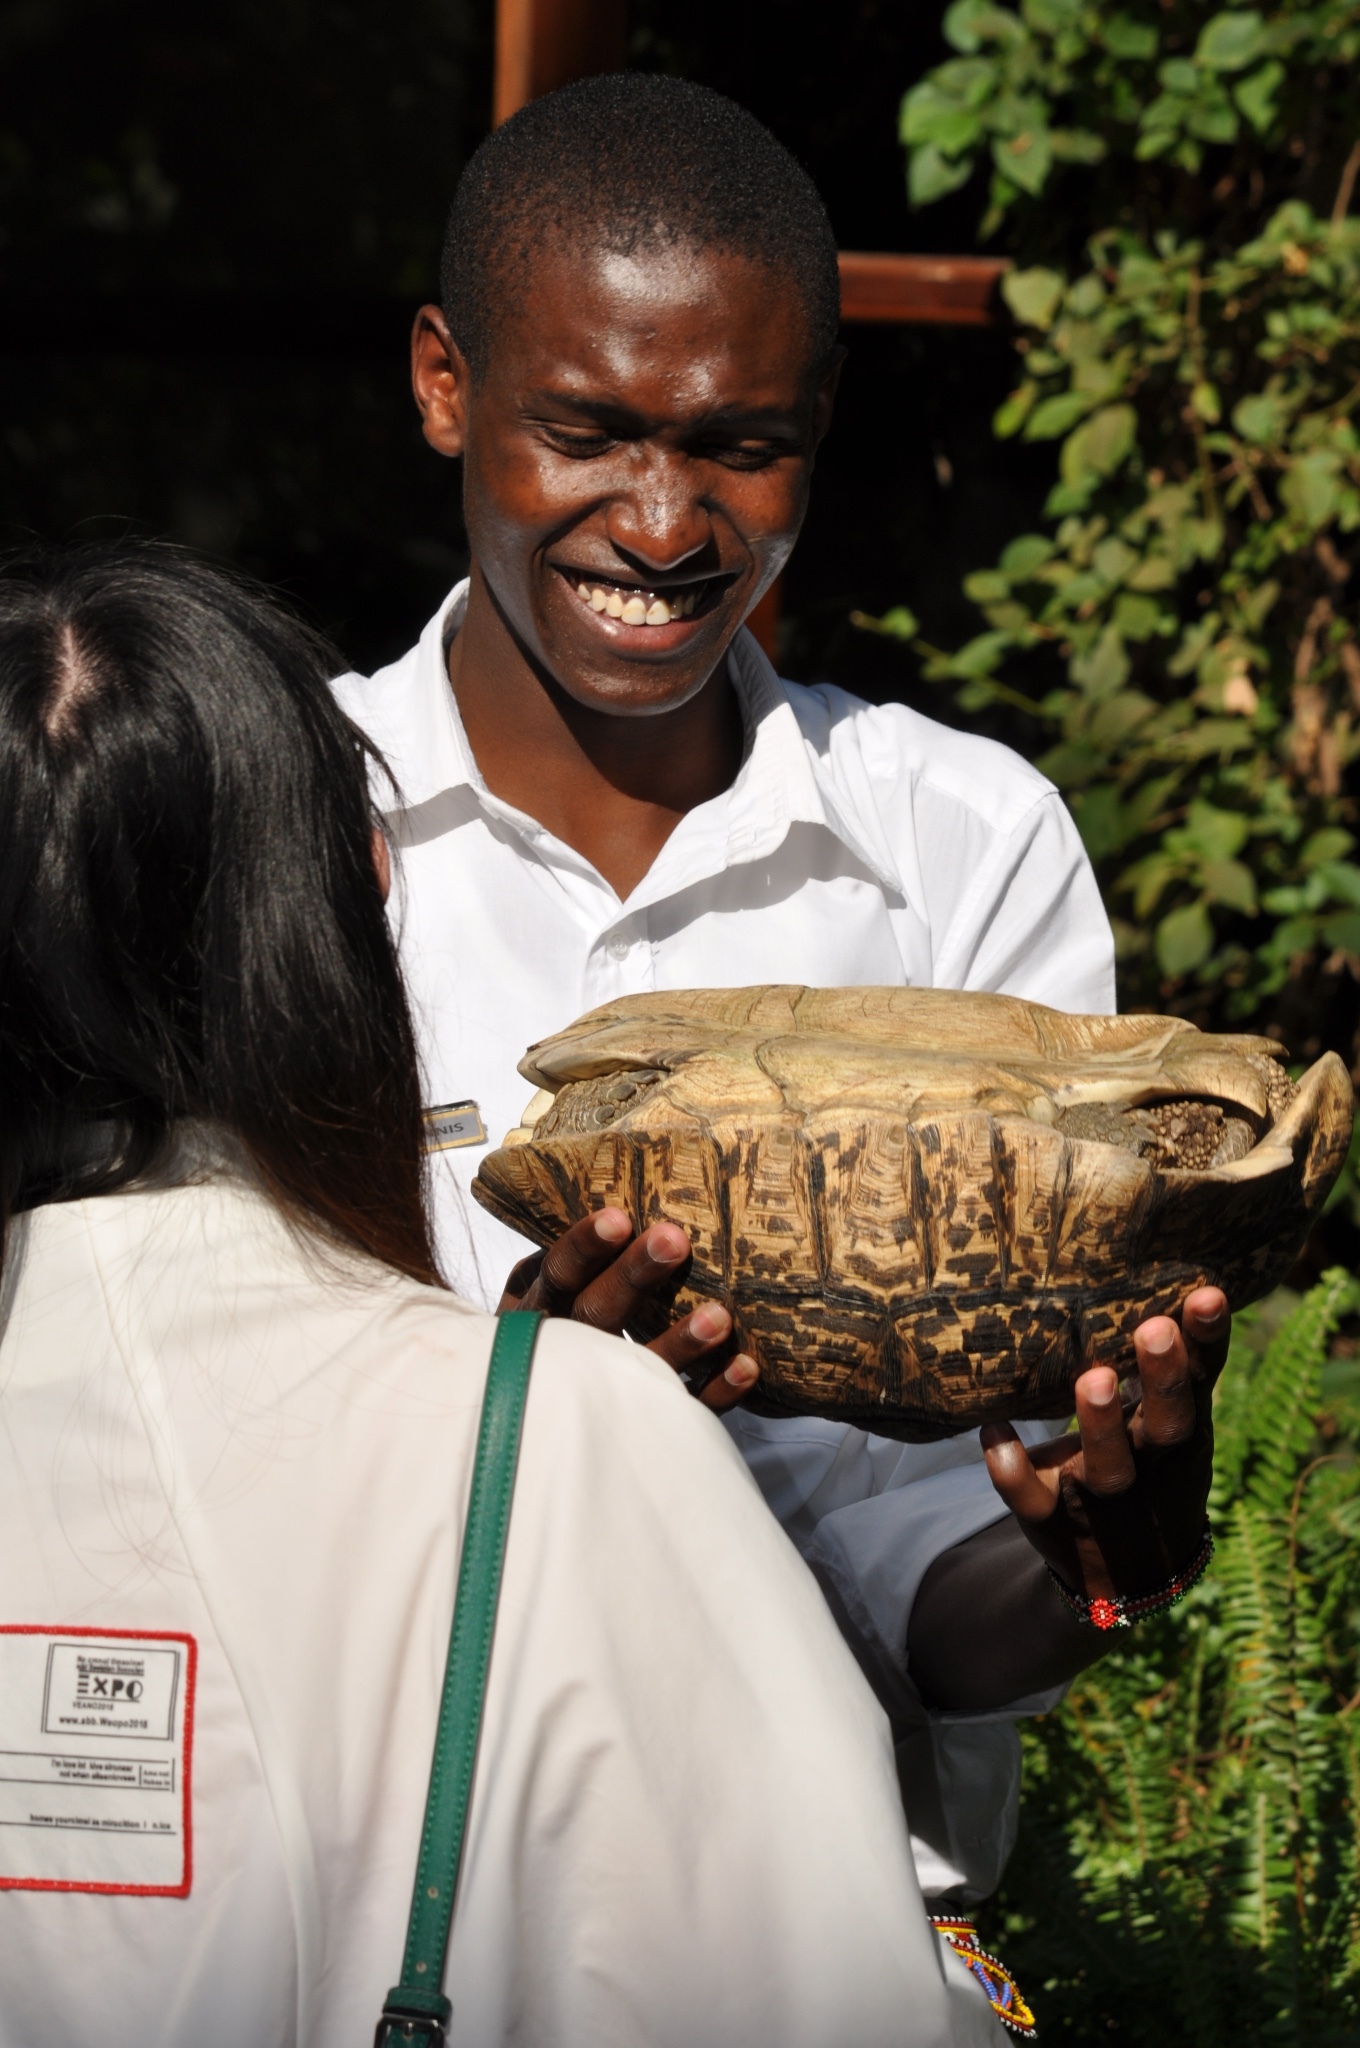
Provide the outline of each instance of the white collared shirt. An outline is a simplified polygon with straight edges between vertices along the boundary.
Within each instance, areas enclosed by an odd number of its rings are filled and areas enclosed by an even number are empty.
[[[749,633],[739,632],[728,659],[747,734],[744,760],[732,787],[687,814],[626,901],[578,852],[488,790],[466,739],[447,673],[447,647],[466,604],[466,583],[451,594],[408,655],[369,678],[341,677],[337,698],[385,755],[401,795],[389,818],[399,857],[393,909],[430,1103],[475,1099],[493,1145],[518,1119],[532,1090],[515,1069],[526,1048],[599,1003],[653,989],[774,983],[934,986],[1008,993],[1073,1011],[1110,1012],[1114,1003],[1113,942],[1089,863],[1060,794],[1026,762],[994,742],[944,727],[897,703],[874,708],[829,685],[809,689],[781,681]],[[909,1717],[905,1630],[916,1588],[932,1558],[1004,1513],[987,1479],[975,1434],[935,1445],[905,1446],[830,1422],[735,1414],[728,1425],[769,1503],[814,1569],[832,1584],[882,1676],[881,1691],[899,1720]],[[459,1291],[490,1304],[527,1244],[484,1213],[467,1193],[483,1149],[445,1151],[433,1161],[440,1260]],[[937,1865],[922,1865],[927,1889],[989,1888],[1008,1848],[1010,1825],[964,1815]],[[990,1743],[988,1774],[1006,1748],[1012,1814],[1019,1761],[1012,1729],[934,1722],[937,1744]]]
[[[41,1208],[11,1228],[0,1317],[0,2048],[366,2048],[401,1964],[492,1325],[462,1302],[370,1263],[320,1255],[251,1184],[224,1172],[202,1181]],[[889,1731],[813,1585],[756,1496],[725,1434],[653,1357],[573,1323],[543,1330],[530,1386],[447,1979],[459,2048],[999,2048],[1000,2030],[976,1984],[928,1928],[897,1803]]]

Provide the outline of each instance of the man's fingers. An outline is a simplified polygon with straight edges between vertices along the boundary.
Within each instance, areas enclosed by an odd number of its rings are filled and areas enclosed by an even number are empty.
[[[738,1353],[721,1372],[714,1375],[699,1395],[701,1403],[715,1412],[723,1412],[737,1404],[755,1385],[759,1376],[759,1369],[754,1358],[745,1353]]]
[[[1141,1397],[1140,1434],[1143,1441],[1157,1448],[1168,1448],[1189,1439],[1194,1432],[1197,1419],[1194,1378],[1183,1333],[1169,1317],[1159,1315],[1141,1324],[1134,1334]]]
[[[678,1372],[689,1376],[692,1367],[719,1349],[731,1334],[732,1320],[730,1313],[718,1302],[704,1302],[688,1316],[675,1322],[646,1347]]]
[[[1033,1523],[1046,1520],[1053,1513],[1057,1500],[1056,1487],[1047,1486],[1035,1470],[1024,1445],[1010,1425],[1003,1423],[986,1426],[980,1434],[991,1483],[1008,1508],[1019,1520]]]
[[[1231,1315],[1226,1296],[1216,1286],[1193,1290],[1182,1305],[1181,1324],[1189,1360],[1195,1376],[1210,1390],[1222,1371],[1227,1358],[1231,1328]]]
[[[661,1223],[650,1226],[606,1266],[604,1271],[578,1292],[568,1311],[572,1318],[617,1335],[636,1319],[651,1295],[659,1288],[672,1284],[691,1258],[691,1245],[685,1232],[674,1224]]]
[[[647,1347],[687,1378],[695,1365],[721,1352],[732,1333],[732,1316],[720,1303],[708,1302],[674,1324]],[[704,1406],[721,1413],[741,1400],[755,1384],[759,1375],[757,1363],[748,1353],[739,1353],[720,1370],[713,1370],[697,1396]]]
[[[551,1316],[570,1315],[577,1298],[590,1283],[615,1260],[633,1234],[631,1221],[622,1210],[608,1207],[574,1224],[543,1253],[536,1278],[516,1303],[522,1308],[539,1310]],[[523,1270],[523,1261],[511,1277],[512,1284]]]
[[[1112,1495],[1126,1492],[1134,1483],[1137,1471],[1120,1401],[1118,1377],[1109,1367],[1094,1367],[1077,1377],[1074,1394],[1082,1451],[1081,1484],[1094,1495]]]

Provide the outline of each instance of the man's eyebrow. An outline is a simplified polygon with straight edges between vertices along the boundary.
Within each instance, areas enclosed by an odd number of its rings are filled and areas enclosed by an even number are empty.
[[[608,421],[635,429],[647,427],[647,417],[621,400],[603,395],[588,396],[544,388],[528,394],[527,410],[550,409],[567,411],[585,420]],[[769,404],[731,403],[703,413],[687,423],[686,432],[699,433],[740,427],[749,431],[763,428],[785,428],[798,423],[800,408]]]

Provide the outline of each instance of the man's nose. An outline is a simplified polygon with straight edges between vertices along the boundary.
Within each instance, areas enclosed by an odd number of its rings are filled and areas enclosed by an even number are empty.
[[[713,543],[713,528],[709,510],[686,473],[687,464],[649,465],[648,474],[613,502],[606,521],[609,538],[616,549],[650,572],[672,572]]]

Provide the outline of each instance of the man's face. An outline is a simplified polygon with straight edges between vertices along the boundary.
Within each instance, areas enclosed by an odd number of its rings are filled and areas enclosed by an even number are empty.
[[[782,569],[803,520],[815,447],[829,420],[834,374],[819,383],[804,312],[793,283],[751,259],[680,245],[625,257],[560,249],[536,255],[528,289],[499,325],[486,374],[474,383],[454,351],[447,430],[422,398],[427,436],[445,452],[463,454],[466,520],[474,561],[501,615],[526,653],[583,707],[628,717],[674,710],[704,686],[742,620]]]

